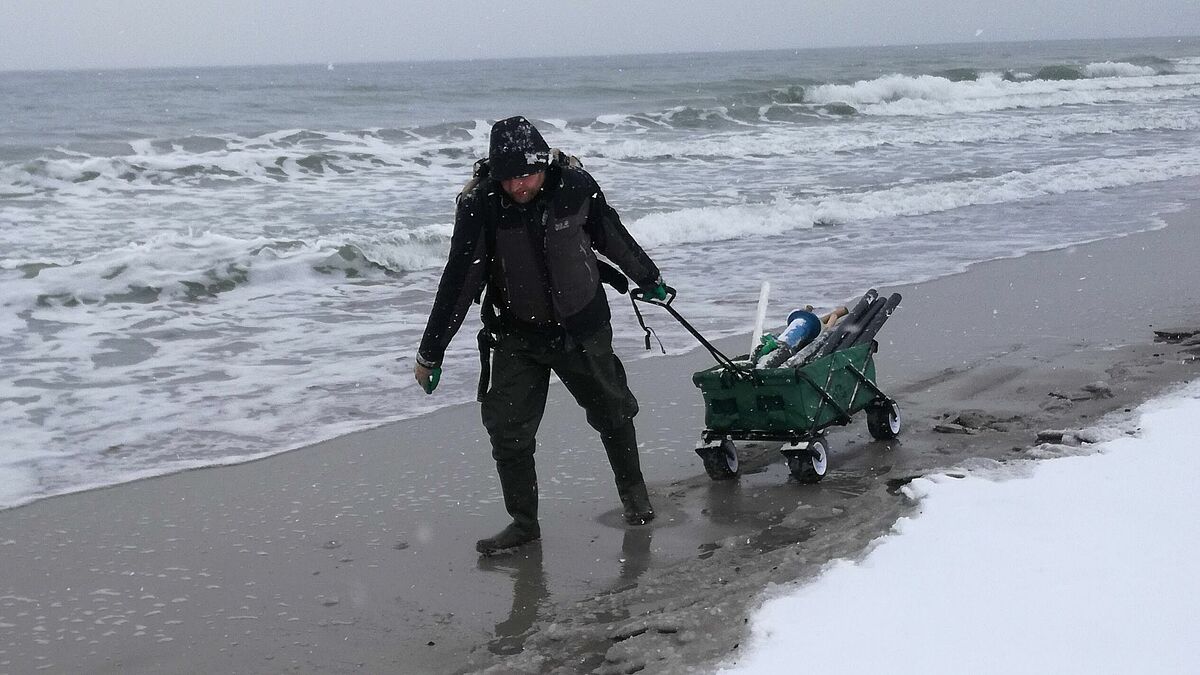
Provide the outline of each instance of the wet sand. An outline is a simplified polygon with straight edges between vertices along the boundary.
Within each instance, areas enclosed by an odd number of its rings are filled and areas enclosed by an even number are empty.
[[[624,528],[602,448],[561,386],[555,386],[538,443],[544,541],[519,555],[480,560],[472,543],[506,523],[476,405],[461,406],[245,465],[194,471],[53,499],[0,513],[0,673],[123,673],[560,672],[693,672],[736,650],[756,595],[764,586],[806,578],[833,557],[856,557],[908,508],[895,489],[913,476],[950,467],[1053,454],[1057,446],[1038,446],[1038,431],[1085,428],[1106,413],[1122,411],[1177,382],[1200,378],[1199,346],[1155,341],[1154,330],[1200,326],[1200,210],[1168,216],[1169,228],[1124,238],[974,266],[962,274],[918,285],[879,288],[904,294],[903,304],[879,335],[878,384],[901,403],[906,428],[897,442],[872,442],[861,419],[829,431],[831,472],[818,486],[796,484],[771,444],[743,445],[740,480],[712,483],[692,451],[703,424],[702,400],[689,375],[712,364],[706,352],[625,361],[642,408],[639,422],[644,468],[660,518],[647,528]],[[745,337],[722,343],[730,351],[744,350]]]

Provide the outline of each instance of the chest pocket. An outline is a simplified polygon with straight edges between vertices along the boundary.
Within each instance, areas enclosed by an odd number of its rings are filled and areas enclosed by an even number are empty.
[[[599,286],[599,276],[596,259],[591,247],[591,239],[584,227],[588,216],[590,201],[585,201],[576,212],[559,215],[550,219],[546,227],[546,262],[553,284],[555,305],[561,316],[572,316],[593,300]]]

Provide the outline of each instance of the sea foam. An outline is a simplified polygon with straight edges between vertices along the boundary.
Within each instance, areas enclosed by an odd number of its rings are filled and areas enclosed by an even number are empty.
[[[1091,159],[1064,165],[1048,166],[1025,172],[1008,172],[997,176],[944,183],[931,190],[929,186],[899,186],[859,195],[844,195],[804,200],[782,200],[769,204],[687,209],[646,216],[633,223],[632,229],[639,240],[653,246],[665,246],[780,234],[817,225],[861,223],[880,218],[932,214],[970,206],[1017,202],[1047,195],[1086,192],[1177,178],[1200,176],[1200,150],[1187,149],[1145,158]]]

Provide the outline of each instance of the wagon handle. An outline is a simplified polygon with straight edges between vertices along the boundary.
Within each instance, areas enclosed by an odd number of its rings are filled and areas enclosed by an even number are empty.
[[[665,301],[647,296],[645,291],[641,289],[631,289],[630,294],[631,302],[639,323],[646,334],[645,339],[646,349],[651,350],[651,335],[657,340],[664,354],[666,353],[661,341],[651,328],[647,326],[638,306],[639,302],[659,306],[663,308],[674,318],[704,346],[721,366],[738,377],[749,377],[751,373],[745,368],[736,364],[699,333],[671,304],[678,294],[675,289],[665,285],[666,295]]]

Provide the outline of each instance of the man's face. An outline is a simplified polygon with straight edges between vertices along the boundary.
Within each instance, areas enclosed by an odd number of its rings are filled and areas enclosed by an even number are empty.
[[[501,181],[501,186],[514,202],[521,204],[529,203],[536,197],[543,185],[545,178],[545,171],[538,172]]]

